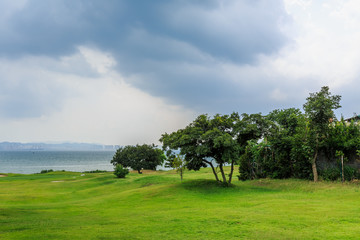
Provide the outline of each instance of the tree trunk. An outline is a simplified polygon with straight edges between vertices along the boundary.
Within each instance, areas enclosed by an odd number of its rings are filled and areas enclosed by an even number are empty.
[[[312,161],[312,169],[314,178],[314,182],[317,182],[318,180],[318,176],[317,167],[316,163],[318,155],[319,141],[319,137],[317,133],[316,138],[316,145],[314,157]]]
[[[316,162],[318,153],[318,149],[315,150],[315,155],[312,161],[312,169],[314,178],[314,182],[317,182],[318,180],[318,175]]]
[[[223,180],[223,183],[227,183],[227,180],[224,172],[222,162],[219,166],[222,176]]]
[[[216,181],[220,182],[219,178],[218,177],[215,169],[213,165],[210,161],[204,160],[203,161],[211,166],[213,173],[216,179]]]
[[[232,161],[231,164],[231,170],[229,176],[229,184],[231,184],[232,178],[234,167],[234,161]]]
[[[343,184],[345,179],[344,178],[344,157],[345,156],[341,155],[341,159],[342,169],[342,182]]]
[[[137,169],[138,173],[141,174],[142,174],[141,169]]]

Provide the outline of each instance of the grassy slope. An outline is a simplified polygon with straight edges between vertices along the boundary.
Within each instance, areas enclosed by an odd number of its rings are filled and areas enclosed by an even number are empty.
[[[360,235],[360,196],[358,184],[318,183],[296,180],[262,180],[242,182],[234,180],[235,187],[224,188],[215,183],[209,169],[205,169],[200,172],[186,172],[185,181],[181,184],[178,176],[172,172],[147,173],[142,175],[132,173],[125,179],[117,179],[110,173],[85,174],[66,172],[56,172],[47,174],[27,175],[11,175],[0,178],[0,239],[358,239]]]

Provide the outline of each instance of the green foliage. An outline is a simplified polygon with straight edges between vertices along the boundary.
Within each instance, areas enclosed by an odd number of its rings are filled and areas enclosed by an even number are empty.
[[[245,149],[245,153],[241,155],[239,163],[239,172],[238,179],[244,181],[249,179],[253,179],[254,174],[253,173],[253,169],[254,155],[253,150],[251,145],[248,145]]]
[[[178,151],[184,156],[187,168],[197,170],[208,165],[212,168],[215,179],[219,181],[213,162],[217,165],[222,176],[223,182],[227,182],[223,169],[224,164],[231,164],[231,171],[229,175],[229,183],[231,182],[233,163],[239,163],[239,179],[242,180],[268,177],[273,178],[287,178],[318,179],[318,170],[317,163],[319,156],[326,158],[329,163],[337,162],[337,153],[341,153],[343,159],[354,159],[354,155],[359,154],[360,144],[360,126],[353,122],[347,123],[342,119],[339,123],[335,117],[334,110],[340,107],[341,96],[331,94],[328,87],[324,85],[319,92],[311,93],[303,106],[305,114],[299,109],[293,108],[272,111],[266,117],[259,114],[247,114],[217,115],[211,118],[206,115],[201,115],[184,129],[179,130],[170,134],[165,133],[160,140],[163,144],[163,148],[166,152],[170,163],[175,157],[174,152]],[[329,169],[321,169],[321,174],[324,179],[335,179],[335,169]],[[344,167],[348,170],[347,179],[353,179],[356,175],[349,167]]]
[[[125,178],[126,175],[129,174],[129,170],[126,168],[125,168],[120,164],[116,164],[114,170],[114,175],[115,175],[119,178]]]
[[[330,181],[335,181],[339,179],[340,179],[341,173],[341,169],[339,167],[331,166],[333,167],[328,167],[324,169],[320,169],[319,171],[319,175],[321,176],[323,180]]]
[[[324,180],[331,181],[335,181],[341,179],[342,170],[341,169],[341,165],[339,164],[331,166],[319,170],[319,174],[322,178]],[[345,165],[344,168],[344,177],[346,181],[351,181],[355,179],[359,179],[359,173],[357,169],[348,165]]]
[[[322,87],[320,92],[311,93],[303,107],[308,117],[310,130],[309,133],[310,142],[309,146],[311,146],[314,154],[311,160],[313,172],[314,180],[316,182],[318,178],[317,167],[316,163],[319,151],[319,149],[324,143],[326,139],[330,123],[335,119],[335,116],[333,110],[341,107],[340,104],[341,96],[337,95],[332,95],[329,91],[329,87],[325,86]]]
[[[359,179],[359,173],[358,169],[355,168],[348,165],[345,165],[344,168],[344,176],[346,181],[351,181],[355,179]]]
[[[239,180],[255,179],[258,178],[268,177],[270,171],[268,166],[272,164],[269,161],[271,157],[271,153],[269,145],[264,142],[257,143],[255,140],[249,140],[245,149],[245,153],[240,157],[239,176],[238,175]]]
[[[329,91],[329,86],[323,86],[319,92],[314,93],[310,93],[310,96],[306,99],[307,101],[303,106],[304,109],[309,118],[310,124],[311,129],[317,133],[319,138],[323,137],[326,133],[328,129],[329,125],[329,121],[335,119],[335,116],[333,110],[337,109],[341,107],[340,103],[341,97],[340,95],[332,95]]]
[[[159,149],[154,145],[143,144],[143,145],[130,146],[130,145],[124,147],[120,147],[116,152],[111,162],[113,165],[120,164],[125,167],[129,167],[135,170],[137,170],[140,174],[142,169],[156,170],[156,167],[162,164],[166,158],[163,151]]]
[[[181,155],[183,155],[186,163],[186,167],[190,170],[198,170],[202,167],[206,167],[208,163],[212,167],[215,178],[219,181],[217,174],[211,161],[214,160],[220,168],[224,183],[227,182],[223,168],[223,164],[233,164],[239,158],[239,146],[235,138],[234,126],[239,120],[238,114],[234,113],[231,115],[224,115],[222,116],[218,114],[211,118],[206,115],[200,115],[190,124],[184,129],[179,130],[170,134],[165,133],[160,140],[163,144],[163,149],[166,151],[169,158],[174,155],[174,151],[179,150]],[[232,171],[229,176],[229,182],[231,182]]]
[[[291,109],[275,110],[265,117],[262,125],[264,138],[261,142],[253,141],[247,141],[247,145],[245,151],[240,160],[239,174],[239,179],[243,180],[267,177],[276,178],[288,178],[292,177],[309,179],[311,172],[311,166],[308,162],[310,150],[307,144],[307,128],[306,119],[299,109],[289,108]]]
[[[290,176],[294,178],[305,179],[309,179],[313,178],[313,174],[311,168],[311,164],[309,160],[312,153],[311,148],[305,141],[307,141],[302,138],[297,137],[299,136],[295,136],[290,155],[292,160],[292,176]]]
[[[55,171],[53,169],[50,169],[46,170],[41,170],[40,174],[41,173],[42,174],[51,172]]]
[[[318,135],[323,137],[316,138],[315,130],[311,129],[310,120],[299,109],[289,108],[291,109],[276,110],[272,111],[267,117],[267,125],[265,137],[260,142],[254,141],[248,141],[243,154],[240,159],[239,174],[239,180],[253,179],[266,177],[275,178],[298,178],[309,179],[314,176],[310,159],[314,158],[316,152],[320,151],[326,155],[329,163],[337,163],[339,154],[344,155],[345,163],[351,157],[355,156],[357,151],[360,147],[360,130],[359,126],[353,122],[347,124],[343,119],[340,121],[326,122],[327,127],[326,131]],[[335,180],[341,176],[341,169],[330,167],[331,168],[320,169],[320,176],[326,180]],[[356,178],[357,174],[349,166],[345,166],[344,173],[345,180]],[[316,141],[319,145],[316,149]],[[317,94],[312,94],[313,97]]]
[[[272,132],[268,139],[270,145],[273,153],[271,168],[272,176],[270,177],[279,178],[286,178],[295,177],[308,179],[310,173],[308,170],[312,167],[309,163],[309,158],[310,152],[308,140],[308,131],[306,118],[299,109],[291,108],[290,109],[278,110],[272,112],[267,116],[274,122],[277,127]]]
[[[330,125],[328,131],[327,137],[324,142],[322,149],[325,152],[329,159],[332,159],[341,155],[342,155],[349,159],[352,156],[357,156],[357,150],[360,149],[360,130],[359,126],[353,122],[347,124],[342,118],[341,121],[337,121]]]

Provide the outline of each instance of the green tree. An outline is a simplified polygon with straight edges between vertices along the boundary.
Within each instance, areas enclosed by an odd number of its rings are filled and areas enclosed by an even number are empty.
[[[239,159],[240,148],[237,139],[236,125],[239,121],[239,116],[236,112],[230,115],[220,115],[218,114],[211,118],[206,115],[200,115],[191,123],[186,127],[170,134],[164,133],[159,141],[163,143],[163,149],[166,150],[168,157],[175,154],[173,153],[179,150],[180,154],[184,156],[186,163],[186,167],[190,170],[198,170],[202,167],[210,166],[211,167],[216,180],[225,184],[231,184],[235,161]],[[223,166],[230,163],[231,169],[227,179]],[[222,180],[220,180],[214,165],[213,160],[219,169]]]
[[[159,149],[154,145],[142,144],[144,145],[139,145],[133,146],[129,145],[124,147],[120,147],[116,152],[111,162],[115,166],[116,164],[120,164],[125,168],[129,167],[133,169],[138,171],[139,174],[142,174],[141,170],[144,169],[156,170],[156,167],[162,164],[166,158],[163,151]]]
[[[331,95],[328,86],[323,86],[319,92],[314,93],[310,93],[310,95],[307,99],[307,102],[303,106],[305,112],[309,119],[310,139],[313,155],[310,161],[311,161],[314,180],[315,182],[318,181],[317,161],[319,149],[323,144],[327,136],[330,123],[335,119],[335,115],[333,110],[341,107],[340,105],[341,95]]]

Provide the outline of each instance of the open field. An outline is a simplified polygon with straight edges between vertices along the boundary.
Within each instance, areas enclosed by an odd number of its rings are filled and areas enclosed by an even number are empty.
[[[87,173],[61,172],[27,175],[8,174],[0,179],[0,239],[360,239],[360,195],[358,183],[331,183],[325,182],[315,183],[299,180],[261,180],[241,182],[234,178],[234,186],[227,188],[220,186],[215,182],[210,169],[204,169],[199,172],[186,172],[184,182],[180,183],[179,176],[173,172],[147,172],[143,174],[131,173],[124,179],[116,179],[112,173]]]

